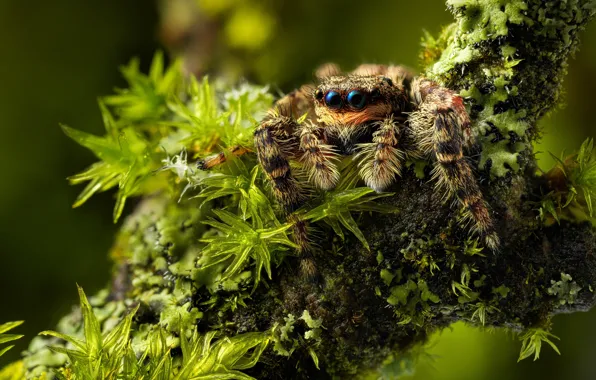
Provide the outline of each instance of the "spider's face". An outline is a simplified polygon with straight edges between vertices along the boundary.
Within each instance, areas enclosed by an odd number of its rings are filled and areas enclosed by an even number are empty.
[[[383,120],[392,114],[400,111],[397,100],[402,98],[402,93],[389,78],[373,75],[375,76],[335,76],[327,78],[317,88],[314,93],[315,111],[319,120],[326,125],[343,126],[358,126],[369,122]]]

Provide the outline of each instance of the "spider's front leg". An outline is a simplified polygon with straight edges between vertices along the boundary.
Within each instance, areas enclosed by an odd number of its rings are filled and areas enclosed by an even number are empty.
[[[301,153],[299,159],[308,174],[308,180],[320,189],[327,190],[333,189],[339,181],[340,175],[336,165],[337,155],[332,146],[327,144],[326,136],[323,129],[310,121],[308,121],[301,125],[297,134],[300,140],[300,144],[299,148]]]
[[[292,175],[289,159],[298,148],[298,141],[294,133],[298,126],[297,122],[293,118],[277,114],[272,114],[271,116],[262,121],[255,131],[254,136],[254,142],[257,154],[258,161],[266,174],[271,184],[273,194],[282,207],[286,212],[290,212],[297,208],[303,199],[303,193],[301,187]]]
[[[403,126],[391,117],[382,121],[377,131],[374,132],[372,142],[359,145],[360,151],[355,157],[359,162],[360,177],[365,181],[367,186],[378,192],[383,191],[393,183],[396,177],[400,175],[402,166],[402,161],[405,155],[398,147],[400,137]]]
[[[500,244],[489,209],[476,180],[471,165],[463,154],[463,148],[472,145],[473,137],[471,133],[469,117],[465,109],[462,98],[450,90],[442,87],[427,79],[416,79],[412,85],[412,97],[418,108],[409,118],[410,125],[418,143],[419,150],[424,154],[434,156],[436,163],[434,170],[434,176],[440,186],[445,186],[448,191],[448,196],[455,196],[467,211],[467,216],[473,221],[475,229],[483,238],[487,246],[493,250],[497,250]]]

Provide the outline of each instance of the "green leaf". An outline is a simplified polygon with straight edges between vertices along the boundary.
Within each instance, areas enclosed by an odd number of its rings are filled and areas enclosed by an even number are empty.
[[[39,335],[50,336],[56,337],[60,339],[64,340],[70,343],[75,346],[78,350],[82,351],[86,351],[87,349],[86,344],[85,342],[65,334],[62,334],[58,332],[46,330],[39,333]]]
[[[25,322],[23,321],[16,321],[12,322],[8,322],[0,325],[0,334],[4,334],[4,333],[13,329],[23,324]]]
[[[4,355],[7,352],[14,347],[14,345],[12,346],[8,346],[1,349],[0,350],[0,357]]]
[[[86,344],[86,350],[89,356],[93,358],[99,357],[99,355],[102,349],[102,341],[101,330],[98,319],[96,317],[91,306],[88,301],[83,289],[77,285],[78,292],[80,300],[81,310],[84,326],[84,332]]]

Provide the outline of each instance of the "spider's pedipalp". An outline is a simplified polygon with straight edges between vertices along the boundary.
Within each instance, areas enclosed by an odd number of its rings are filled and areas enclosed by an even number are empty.
[[[213,155],[207,157],[201,160],[197,161],[197,165],[198,169],[203,170],[209,170],[226,162],[227,160],[226,156],[226,152],[220,152]],[[241,146],[236,145],[229,149],[227,153],[231,154],[236,157],[239,157],[251,151]]]
[[[373,133],[372,143],[367,143],[359,144],[360,152],[356,155],[355,159],[359,160],[360,175],[365,182],[367,186],[379,192],[384,190],[393,183],[396,177],[400,175],[404,153],[398,149],[399,138],[401,133],[399,124],[390,117],[380,123],[380,127]]]
[[[339,172],[336,165],[337,155],[331,146],[326,144],[324,140],[324,135],[321,129],[311,122],[307,122],[300,127],[299,134],[301,155],[299,158],[307,172],[309,181],[319,188],[326,190],[333,189],[339,180]]]
[[[418,144],[418,149],[424,154],[434,156],[436,163],[433,173],[439,187],[446,188],[449,196],[454,195],[466,209],[466,214],[474,223],[474,228],[483,238],[486,244],[490,249],[495,250],[499,248],[499,239],[496,233],[488,205],[484,199],[474,175],[471,165],[464,156],[462,149],[472,141],[469,118],[461,98],[452,91],[437,85],[429,80],[419,79],[414,82],[412,87],[413,98],[418,104],[418,110],[412,113],[409,119],[410,126]]]

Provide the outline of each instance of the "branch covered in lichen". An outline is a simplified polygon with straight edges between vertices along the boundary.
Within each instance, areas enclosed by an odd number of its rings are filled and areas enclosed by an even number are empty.
[[[426,37],[422,55],[426,75],[464,95],[479,143],[477,157],[472,157],[504,243],[500,253],[487,252],[462,224],[462,212],[441,201],[429,179],[430,165],[412,162],[390,193],[377,195],[360,183],[348,158],[343,164],[341,186],[328,193],[312,190],[312,199],[292,219],[283,215],[275,203],[253,153],[233,159],[211,173],[194,169],[193,160],[238,144],[251,153],[251,132],[273,100],[266,89],[244,84],[236,88],[218,82],[181,77],[177,64],[166,70],[158,56],[147,77],[133,64],[123,70],[131,87],[101,101],[107,135],[101,138],[66,129],[67,134],[96,154],[100,161],[71,181],[90,181],[76,205],[98,192],[118,187],[115,219],[120,215],[125,200],[131,196],[144,198],[124,223],[111,252],[115,265],[113,284],[66,317],[58,324],[56,338],[35,338],[23,362],[28,377],[61,373],[67,377],[90,366],[88,342],[98,347],[119,330],[129,367],[145,365],[138,357],[181,374],[196,355],[200,356],[197,372],[209,370],[210,348],[232,352],[234,375],[273,378],[395,376],[403,361],[413,361],[429,334],[460,320],[474,325],[506,328],[519,332],[522,345],[520,359],[539,355],[542,343],[555,346],[548,331],[553,314],[589,309],[596,301],[592,288],[596,278],[596,236],[591,225],[594,161],[590,142],[545,175],[538,172],[531,145],[538,134],[536,122],[557,103],[568,58],[578,46],[578,34],[595,12],[595,1],[555,1],[449,0],[448,5],[457,20],[437,38]],[[291,226],[306,221],[315,246],[314,259],[321,277],[316,282],[299,274]],[[242,337],[259,337],[261,343],[241,343]],[[101,364],[102,355],[92,355]]]

